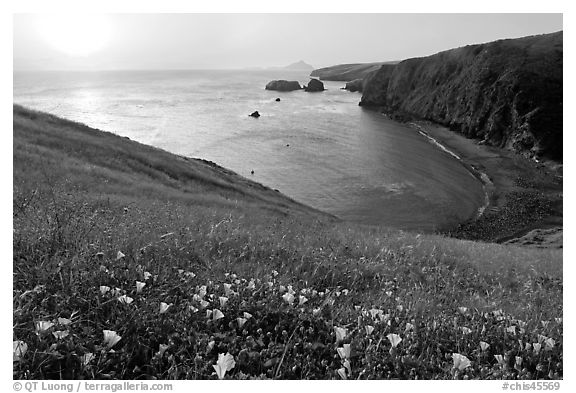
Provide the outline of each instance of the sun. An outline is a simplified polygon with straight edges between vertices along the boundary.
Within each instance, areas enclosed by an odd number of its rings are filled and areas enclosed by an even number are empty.
[[[110,37],[110,25],[108,20],[105,15],[97,14],[65,14],[61,15],[39,15],[37,23],[39,32],[42,38],[50,45],[56,49],[68,55],[78,57],[83,57],[96,52],[104,48],[108,42]]]

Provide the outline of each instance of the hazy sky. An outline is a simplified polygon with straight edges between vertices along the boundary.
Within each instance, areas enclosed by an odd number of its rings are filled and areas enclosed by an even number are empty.
[[[282,66],[302,59],[317,68],[336,64],[396,60],[428,55],[443,50],[465,45],[562,30],[562,14],[105,14],[92,18],[88,15],[61,15],[54,17],[36,14],[16,14],[14,18],[13,61],[15,70],[74,69],[201,69]]]

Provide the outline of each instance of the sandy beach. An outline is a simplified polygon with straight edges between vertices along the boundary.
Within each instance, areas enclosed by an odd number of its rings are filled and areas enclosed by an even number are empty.
[[[485,145],[430,122],[421,121],[412,123],[415,128],[419,127],[439,143],[459,157],[461,162],[480,177],[483,172],[489,179],[483,178],[487,195],[487,204],[480,217],[452,228],[447,228],[441,232],[459,238],[499,242],[508,242],[541,247],[562,247],[562,165],[554,162],[539,162],[526,158],[507,150]]]

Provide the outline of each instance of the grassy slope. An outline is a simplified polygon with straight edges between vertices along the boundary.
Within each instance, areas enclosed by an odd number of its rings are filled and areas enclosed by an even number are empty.
[[[318,77],[322,80],[333,81],[350,81],[363,78],[367,75],[378,70],[383,64],[395,64],[398,62],[391,62],[366,63],[354,64],[343,64],[317,69],[314,70],[310,75],[314,77]]]
[[[559,319],[562,315],[562,252],[557,250],[536,250],[405,233],[389,229],[345,224],[207,162],[186,159],[111,134],[14,106],[14,339],[27,343],[27,353],[14,366],[14,378],[212,378],[218,354],[230,352],[237,364],[225,378],[339,378],[337,370],[344,367],[349,378],[554,378],[562,376],[562,325]],[[111,351],[103,344],[103,330],[113,330],[123,337]],[[453,369],[452,353],[466,355],[473,365],[459,372]],[[351,343],[349,364],[340,359],[335,348]],[[348,328],[344,342],[336,342],[334,326]],[[393,350],[386,335],[399,334],[404,340]],[[57,323],[45,332],[34,328],[39,320]],[[207,318],[207,310],[219,309],[225,315],[222,319]],[[135,300],[129,306],[115,299],[123,293]],[[295,305],[287,304],[289,285],[295,290]],[[538,353],[525,345],[540,342],[543,349]],[[147,282],[142,293],[136,293],[136,281]],[[219,297],[226,295],[225,283],[232,287],[223,306]],[[166,313],[159,312],[161,302],[172,304]],[[119,292],[101,294],[102,284]],[[506,365],[499,365],[493,356],[502,354]],[[491,347],[482,352],[478,342],[487,341]],[[522,366],[514,368],[515,356],[523,357]],[[253,316],[240,326],[244,311]],[[299,294],[309,300],[299,307]],[[53,332],[69,333],[59,340]],[[376,328],[369,336],[365,325]]]

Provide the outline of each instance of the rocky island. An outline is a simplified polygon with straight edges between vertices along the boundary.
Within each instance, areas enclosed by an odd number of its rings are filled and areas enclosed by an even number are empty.
[[[291,91],[298,90],[302,89],[298,81],[276,80],[275,80],[268,83],[265,88],[267,90],[272,90],[286,92]]]

